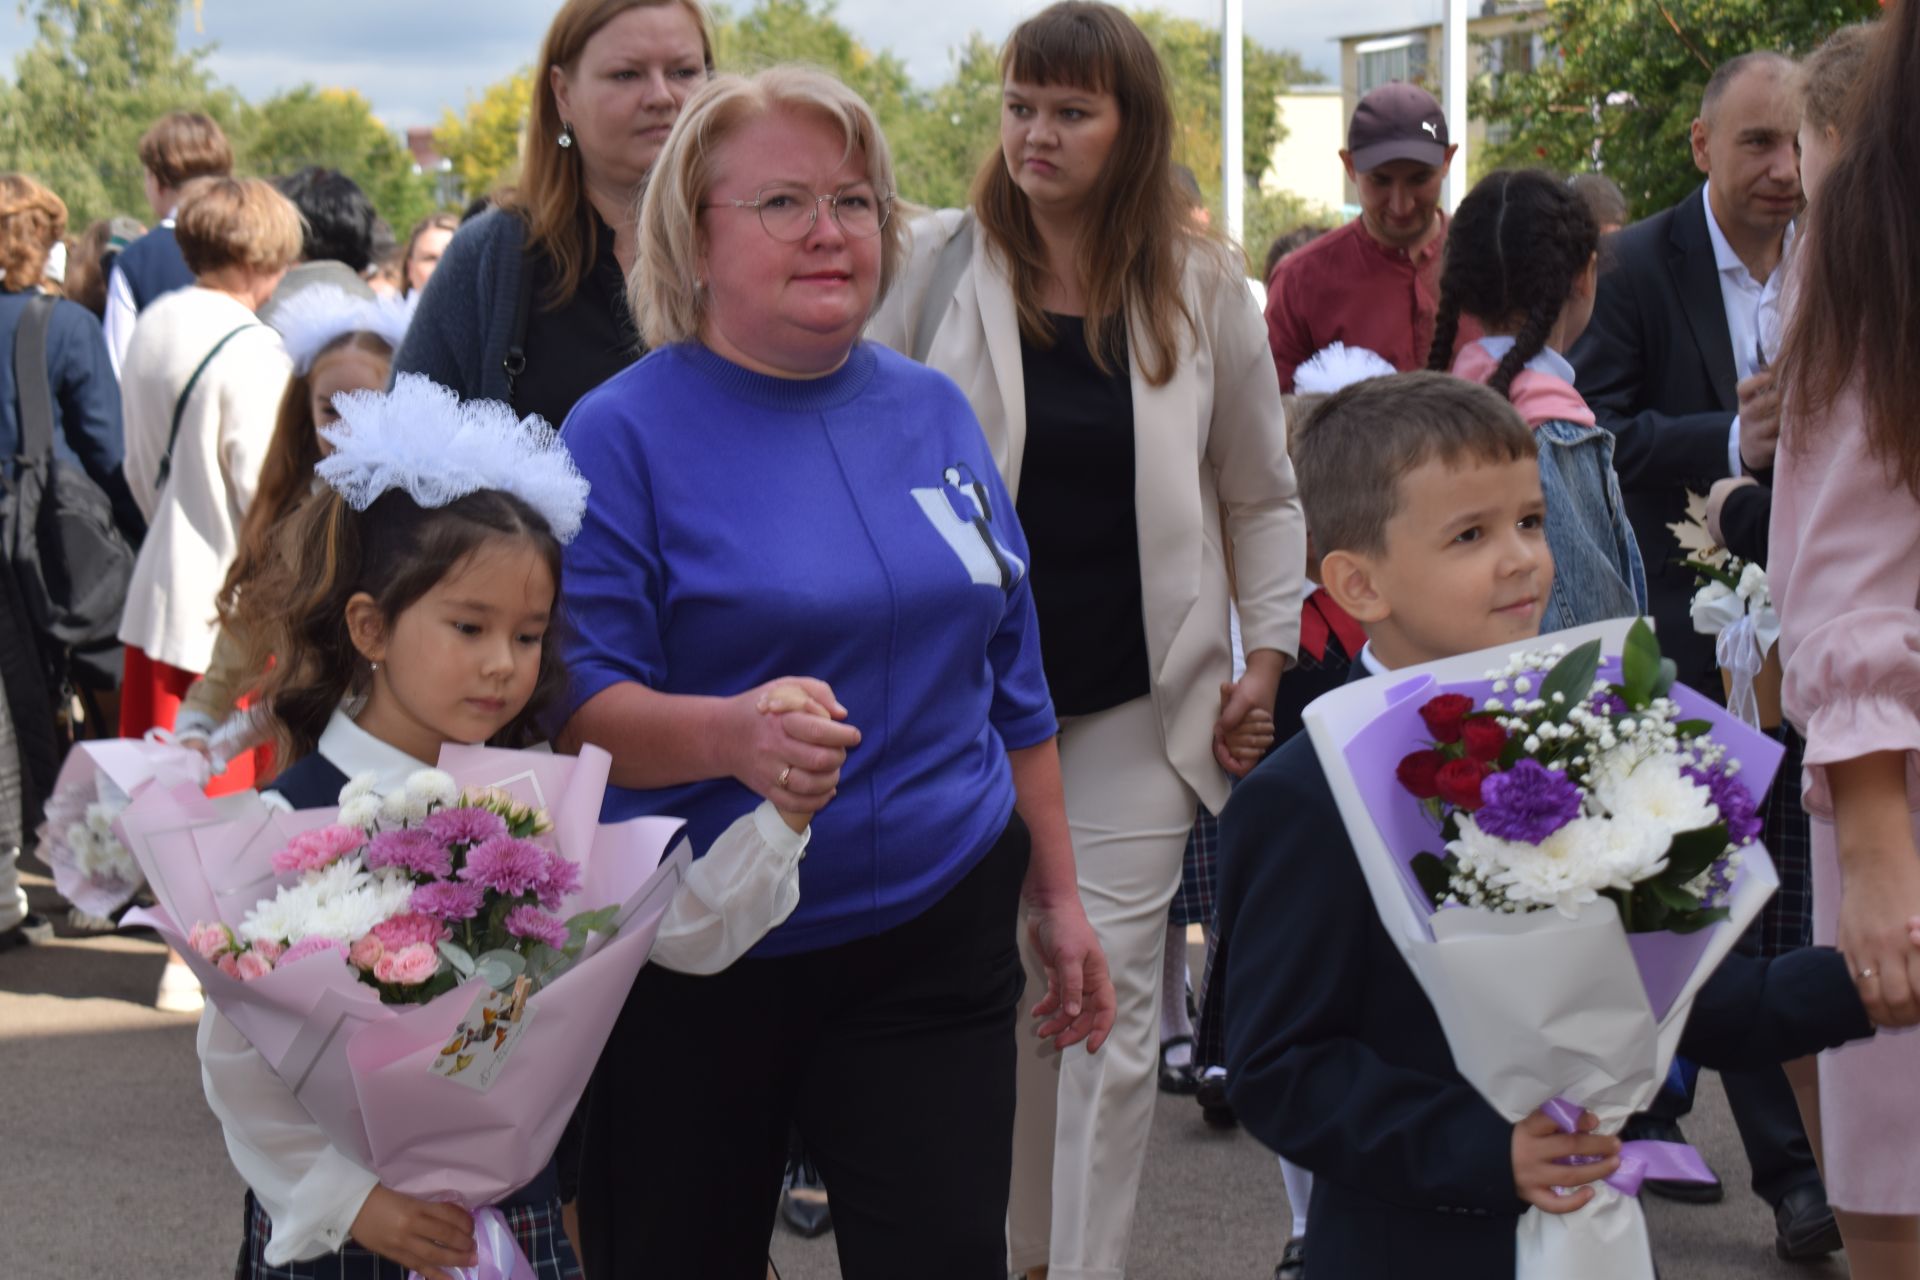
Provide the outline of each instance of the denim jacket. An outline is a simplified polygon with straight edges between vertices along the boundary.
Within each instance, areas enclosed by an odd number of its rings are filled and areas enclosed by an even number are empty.
[[[1645,614],[1648,608],[1645,567],[1627,515],[1613,464],[1614,436],[1598,425],[1573,388],[1573,370],[1559,354],[1547,349],[1530,362],[1509,393],[1535,433],[1541,482],[1547,509],[1547,538],[1556,571],[1541,630],[1547,632],[1613,618]],[[1487,337],[1463,348],[1452,369],[1456,375],[1484,383],[1513,342],[1510,337]]]

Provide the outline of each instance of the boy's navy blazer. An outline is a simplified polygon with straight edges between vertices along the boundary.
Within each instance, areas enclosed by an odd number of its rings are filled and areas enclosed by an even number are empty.
[[[1379,920],[1320,763],[1304,730],[1288,741],[1239,784],[1221,819],[1221,932],[1232,939],[1224,970],[1229,1097],[1242,1124],[1264,1144],[1315,1174],[1309,1225],[1315,1273],[1350,1280],[1417,1276],[1425,1280],[1487,1280],[1513,1274],[1516,1219],[1527,1207],[1514,1193],[1510,1125],[1459,1075],[1433,1009]],[[1811,948],[1768,961],[1732,955],[1700,990],[1681,1051],[1715,1070],[1784,1061],[1872,1033],[1843,958],[1829,948]]]

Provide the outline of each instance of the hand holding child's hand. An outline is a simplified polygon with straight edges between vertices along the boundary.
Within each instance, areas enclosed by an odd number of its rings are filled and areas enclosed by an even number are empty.
[[[1275,741],[1275,723],[1271,712],[1255,707],[1248,711],[1245,718],[1236,726],[1224,734],[1223,740],[1227,753],[1248,769],[1259,763]]]
[[[362,1246],[399,1265],[418,1273],[425,1280],[452,1280],[448,1269],[478,1265],[471,1215],[458,1205],[420,1200],[376,1184],[356,1216],[350,1230],[351,1237]]]
[[[799,713],[833,720],[833,712],[810,694],[807,690],[796,683],[775,684],[763,692],[756,707],[764,716],[778,716],[790,713]],[[810,821],[810,813],[781,809],[776,804],[776,810],[789,827],[797,834],[805,831]]]
[[[1585,1206],[1596,1193],[1591,1185],[1614,1173],[1619,1167],[1620,1140],[1613,1136],[1594,1133],[1599,1121],[1591,1112],[1582,1112],[1576,1134],[1564,1134],[1554,1120],[1538,1109],[1513,1127],[1512,1156],[1516,1193],[1523,1201],[1550,1214],[1568,1214]],[[1556,1163],[1574,1156],[1601,1157],[1596,1163],[1572,1165]],[[1557,1188],[1571,1188],[1570,1194],[1561,1194]]]
[[[847,713],[826,683],[808,677],[781,677],[726,700],[728,726],[720,737],[725,754],[727,772],[755,793],[787,812],[811,814],[823,808],[834,795],[847,754],[862,738],[857,728],[845,721]],[[798,709],[773,708],[770,701],[776,689],[796,689],[828,715],[824,717]]]

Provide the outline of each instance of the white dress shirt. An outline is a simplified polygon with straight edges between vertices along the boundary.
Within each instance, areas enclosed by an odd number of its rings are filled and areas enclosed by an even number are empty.
[[[1785,230],[1780,261],[1764,283],[1757,280],[1732,247],[1716,219],[1709,191],[1702,200],[1735,362],[1736,383],[1767,367],[1778,353],[1782,324],[1780,309],[1787,264],[1796,238],[1796,224],[1790,223]],[[1738,476],[1745,472],[1740,453],[1740,420],[1736,414],[1729,436],[1729,475]]]

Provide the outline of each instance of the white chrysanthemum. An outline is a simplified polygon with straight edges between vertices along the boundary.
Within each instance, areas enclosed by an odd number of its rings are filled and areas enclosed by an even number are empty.
[[[1626,891],[1665,871],[1672,835],[1658,824],[1630,815],[1581,820],[1591,825],[1584,828],[1583,837],[1592,841],[1593,853],[1607,873],[1607,887]]]
[[[398,827],[424,819],[428,813],[426,802],[405,788],[392,792],[380,801],[379,820],[385,826]]]
[[[309,937],[323,937],[349,944],[381,922],[406,910],[414,887],[404,876],[367,872],[359,857],[347,857],[303,878],[299,883],[280,888],[273,898],[255,905],[238,930],[245,939],[290,942]]]
[[[1612,756],[1590,778],[1595,799],[1610,813],[1621,818],[1651,823],[1664,830],[1668,837],[1715,824],[1720,819],[1709,789],[1681,774],[1679,756],[1663,753],[1644,758],[1627,768],[1619,768]]]
[[[111,835],[111,824],[118,815],[118,810],[97,802],[88,806],[85,818],[86,828],[97,837],[107,837]]]
[[[369,830],[378,823],[381,815],[381,799],[374,795],[362,795],[342,805],[336,818],[340,824]]]
[[[364,797],[375,795],[378,777],[375,772],[363,772],[352,778],[342,789],[339,795],[339,803],[344,806]]]
[[[438,769],[426,769],[415,772],[407,779],[406,788],[408,794],[424,805],[445,807],[455,804],[459,797],[459,787],[450,775]]]
[[[238,932],[247,941],[287,942],[305,936],[307,922],[314,914],[318,901],[316,889],[312,883],[304,881],[279,888],[273,897],[255,904],[243,920]]]
[[[1576,916],[1580,905],[1594,901],[1609,882],[1609,870],[1592,827],[1605,821],[1586,817],[1567,824],[1536,845],[1505,840],[1482,831],[1469,814],[1460,822],[1460,839],[1446,846],[1475,876],[1512,903],[1541,908],[1552,907],[1568,917]]]

